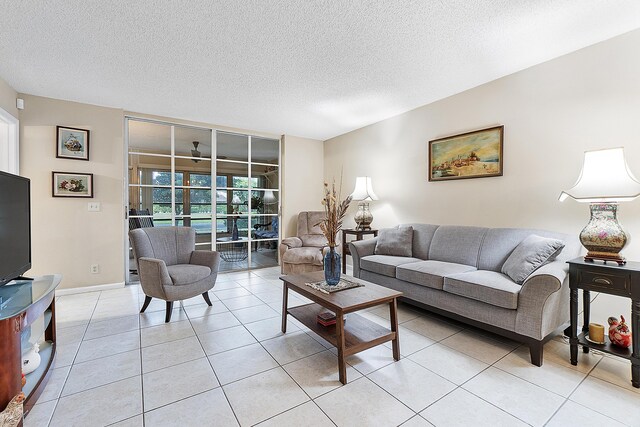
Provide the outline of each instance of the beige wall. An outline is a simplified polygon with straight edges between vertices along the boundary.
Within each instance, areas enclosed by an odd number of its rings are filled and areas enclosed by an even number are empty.
[[[17,92],[10,86],[0,77],[0,107],[12,115],[17,118],[19,109],[17,109],[16,104]]]
[[[561,203],[557,200],[561,191],[571,187],[579,176],[584,150],[624,146],[630,169],[640,178],[640,49],[640,30],[638,30],[386,120],[329,140],[325,142],[324,179],[337,176],[343,166],[345,182],[353,186],[357,175],[372,175],[374,189],[380,200],[371,204],[375,228],[409,222],[510,227],[534,227],[578,234],[589,218],[588,205],[569,200]],[[428,140],[490,126],[505,125],[504,160],[504,176],[500,177],[442,182],[428,182]],[[634,238],[623,252],[630,259],[640,260],[640,199],[620,206],[620,220]],[[602,295],[594,314],[601,323],[609,315],[619,315],[621,310],[630,311],[628,302],[616,302]]]
[[[282,237],[296,236],[297,216],[300,211],[317,210],[322,210],[321,200],[323,196],[323,145],[322,141],[286,135],[283,137],[282,178]]]
[[[19,95],[25,99],[25,109],[20,113],[21,151],[21,173],[32,179],[32,224],[33,268],[28,274],[37,275],[55,272],[64,274],[63,289],[124,282],[124,187],[123,176],[124,154],[123,122],[125,111],[28,95]],[[283,235],[295,235],[295,219],[299,210],[320,209],[323,178],[323,141],[286,136],[282,144],[283,204]],[[90,129],[90,162],[55,158],[55,128],[56,124]],[[64,199],[51,197],[51,171],[86,172],[94,174],[95,199]],[[279,138],[273,135],[200,123],[134,113],[126,113],[134,116],[152,118],[171,122],[197,125],[267,137]],[[89,212],[86,207],[89,200],[101,202],[101,212]],[[90,264],[100,264],[100,274],[90,274]],[[293,178],[286,181],[285,174]]]
[[[25,109],[20,112],[20,160],[21,174],[31,179],[32,209],[32,249],[33,269],[27,274],[34,275],[60,273],[64,276],[61,288],[67,288],[124,282],[124,223],[123,188],[123,111],[71,102],[21,94],[25,101]],[[90,130],[90,162],[56,158],[55,125],[66,125]],[[94,173],[94,199],[52,197],[52,171]],[[102,204],[100,212],[88,212],[87,205],[89,201],[98,201]],[[90,274],[91,264],[100,264],[99,274]]]

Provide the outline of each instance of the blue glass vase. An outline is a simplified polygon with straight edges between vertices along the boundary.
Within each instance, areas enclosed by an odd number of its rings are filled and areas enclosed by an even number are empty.
[[[324,271],[325,279],[328,285],[336,285],[339,283],[341,274],[341,258],[339,253],[335,249],[335,247],[330,247],[330,250],[325,254],[324,259]]]

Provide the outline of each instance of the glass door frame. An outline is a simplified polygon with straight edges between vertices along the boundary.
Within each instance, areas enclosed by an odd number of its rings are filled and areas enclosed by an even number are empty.
[[[175,190],[176,192],[175,177],[176,172],[175,133],[176,128],[187,128],[203,130],[211,132],[211,157],[210,164],[211,184],[210,188],[211,194],[211,241],[208,247],[203,244],[197,245],[202,249],[217,250],[216,240],[217,236],[217,220],[218,216],[216,207],[217,203],[217,137],[218,133],[241,135],[248,137],[248,158],[246,163],[248,168],[248,206],[247,219],[249,228],[248,232],[247,249],[248,253],[246,270],[250,270],[263,267],[252,267],[252,246],[254,242],[265,241],[260,239],[254,240],[251,231],[252,218],[256,217],[261,218],[274,216],[274,214],[252,214],[251,197],[253,191],[266,190],[260,187],[252,188],[252,164],[263,165],[259,162],[252,162],[251,155],[252,138],[267,139],[278,141],[278,158],[277,169],[277,178],[278,188],[274,189],[278,195],[275,215],[278,219],[278,235],[276,245],[276,251],[282,238],[281,213],[282,187],[282,142],[281,138],[248,134],[209,127],[184,124],[125,114],[124,119],[124,189],[123,204],[125,220],[124,225],[125,283],[130,284],[129,255],[130,247],[128,235],[129,229],[130,192],[129,171],[129,122],[131,121],[151,123],[170,127],[171,133],[171,150],[170,155],[155,155],[159,157],[170,157],[171,186],[171,225],[176,225],[176,216],[183,217],[183,215],[176,215]],[[246,268],[240,268],[228,271],[242,271]],[[183,182],[182,189],[188,191]],[[182,159],[186,156],[177,156]],[[142,183],[136,186],[141,187]]]

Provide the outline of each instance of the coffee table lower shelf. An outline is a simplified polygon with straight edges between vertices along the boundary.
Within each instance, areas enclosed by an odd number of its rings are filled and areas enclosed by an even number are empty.
[[[355,313],[349,313],[345,318],[344,329],[345,341],[344,356],[351,355],[395,339],[396,333]],[[291,315],[318,335],[334,346],[338,348],[336,325],[326,326],[317,323],[317,314],[328,310],[324,307],[315,303],[310,304],[288,308],[287,313]]]

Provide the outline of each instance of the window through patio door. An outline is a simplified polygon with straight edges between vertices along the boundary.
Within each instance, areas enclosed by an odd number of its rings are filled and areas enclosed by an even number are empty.
[[[188,226],[196,229],[196,249],[218,250],[222,256],[220,271],[239,270],[277,265],[277,251],[279,236],[280,140],[217,131],[210,128],[195,127],[130,117],[125,118],[125,134],[127,138],[127,198],[128,230],[139,227]],[[138,280],[134,257],[127,238],[128,282]]]

